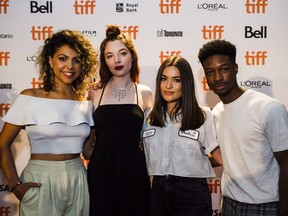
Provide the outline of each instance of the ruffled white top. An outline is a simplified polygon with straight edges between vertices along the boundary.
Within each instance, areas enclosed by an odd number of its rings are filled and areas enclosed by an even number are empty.
[[[82,151],[84,142],[90,133],[90,126],[94,126],[93,117],[92,119],[93,106],[91,101],[82,101],[59,99],[51,99],[29,96],[20,94],[2,120],[11,124],[25,126],[31,148],[31,153],[37,154],[68,154],[79,153]]]

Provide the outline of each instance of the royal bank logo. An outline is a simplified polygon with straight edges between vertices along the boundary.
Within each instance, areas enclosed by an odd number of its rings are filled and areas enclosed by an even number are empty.
[[[138,7],[139,7],[138,3],[116,3],[116,12],[120,13],[127,12],[127,13],[134,12],[138,12]]]
[[[160,29],[162,30],[158,30],[157,33],[157,37],[183,37],[184,34],[183,31],[174,30],[170,31],[172,30],[168,30]]]
[[[11,34],[0,34],[0,39],[12,39],[13,37],[13,35]]]
[[[81,30],[80,33],[86,37],[90,37],[88,38],[92,37],[96,37],[97,33],[96,30]]]
[[[202,10],[211,11],[215,11],[228,9],[227,5],[222,3],[200,3],[202,4],[197,4],[197,8]]]

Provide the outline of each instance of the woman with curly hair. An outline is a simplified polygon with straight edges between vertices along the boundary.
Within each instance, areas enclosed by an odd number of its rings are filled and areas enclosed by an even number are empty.
[[[90,41],[77,31],[63,30],[54,34],[46,40],[37,59],[37,63],[42,81],[42,87],[37,89],[27,89],[21,92],[7,113],[2,119],[5,123],[0,136],[0,166],[7,180],[11,190],[20,201],[20,215],[84,215],[89,215],[89,195],[86,174],[86,170],[83,165],[80,156],[85,144],[90,141],[91,130],[93,125],[92,113],[93,107],[91,101],[86,98],[85,93],[97,66],[97,54]],[[31,157],[19,178],[11,149],[12,144],[21,129],[25,129],[28,136],[31,149]]]
[[[88,178],[90,197],[90,215],[105,216],[148,216],[150,187],[149,178],[147,173],[144,154],[139,147],[140,133],[144,119],[144,112],[150,109],[152,105],[152,92],[150,88],[144,85],[138,83],[139,72],[138,57],[134,46],[131,39],[123,33],[117,25],[109,25],[106,31],[106,37],[101,44],[100,49],[100,76],[101,80],[96,89],[91,91],[92,98],[95,111],[93,115],[95,126],[96,143],[88,165]]]

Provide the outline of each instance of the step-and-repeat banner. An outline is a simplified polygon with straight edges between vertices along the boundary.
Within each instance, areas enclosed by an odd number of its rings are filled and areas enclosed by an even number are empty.
[[[239,67],[238,79],[239,85],[245,88],[252,88],[276,98],[284,103],[288,107],[287,89],[288,77],[288,44],[287,40],[288,30],[288,1],[280,0],[181,0],[62,0],[55,1],[33,0],[0,0],[0,117],[4,116],[16,97],[25,88],[37,88],[40,84],[35,66],[36,54],[45,39],[53,33],[61,29],[71,29],[80,31],[91,40],[98,51],[101,42],[104,38],[107,24],[117,24],[132,37],[139,55],[139,62],[141,67],[140,82],[149,86],[154,92],[156,75],[159,65],[170,55],[180,55],[188,60],[192,67],[196,82],[196,89],[199,103],[212,108],[219,100],[213,92],[209,91],[201,65],[197,57],[198,52],[204,43],[214,39],[227,39],[236,45],[238,49],[237,59]],[[18,215],[18,202],[14,195],[9,192],[8,185],[0,169],[0,216],[10,216]],[[21,173],[29,158],[30,151],[27,136],[22,130],[12,146],[18,172]],[[218,177],[208,181],[213,200],[213,215],[220,215],[219,206],[221,197],[220,182],[221,168],[216,170]],[[4,124],[0,120],[0,130]]]

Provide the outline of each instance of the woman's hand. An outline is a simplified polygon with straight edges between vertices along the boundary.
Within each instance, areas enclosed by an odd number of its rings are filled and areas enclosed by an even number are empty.
[[[21,183],[16,186],[13,190],[13,192],[17,198],[18,198],[20,202],[21,201],[26,192],[32,187],[40,187],[41,185],[41,183],[29,182],[26,183]]]

